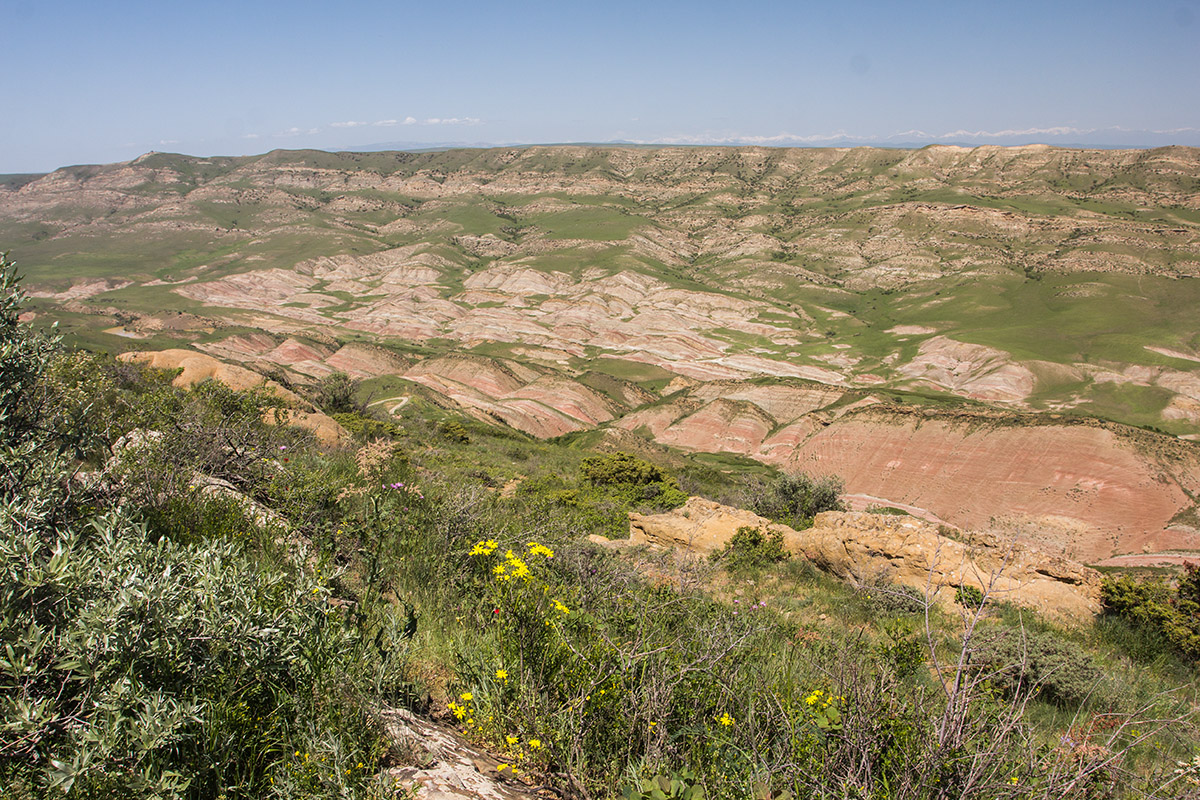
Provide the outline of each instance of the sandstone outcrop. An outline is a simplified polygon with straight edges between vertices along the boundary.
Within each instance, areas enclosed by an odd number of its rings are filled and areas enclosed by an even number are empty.
[[[774,523],[747,510],[727,506],[699,497],[690,497],[683,507],[667,513],[651,515],[630,514],[630,543],[645,544],[654,547],[680,547],[704,555],[719,551],[730,541],[740,527],[761,528],[783,535],[786,548],[792,552],[800,551],[802,535],[790,527]]]
[[[1049,617],[1084,620],[1100,612],[1100,573],[1081,564],[1018,542],[984,534],[969,535],[964,542],[941,536],[936,526],[917,518],[856,512],[825,512],[816,516],[813,528],[802,533],[799,551],[818,567],[864,584],[881,578],[931,593],[943,605],[953,601],[956,586],[976,586],[992,599],[1034,609]]]
[[[692,496],[681,509],[654,515],[630,514],[630,543],[661,547],[677,547],[705,555],[721,550],[741,527],[754,527],[781,534],[786,551],[803,556],[826,571],[857,583],[895,582],[927,593],[939,604],[951,605],[957,586],[972,586],[986,593],[991,599],[1033,609],[1049,617],[1080,621],[1089,619],[1100,611],[1100,574],[1086,566],[1012,540],[984,534],[967,535],[961,540],[942,535],[934,524],[913,517],[850,512],[824,512],[816,517],[813,528],[801,532],[746,511]]]
[[[118,356],[119,360],[160,369],[181,369],[180,373],[172,383],[178,387],[190,387],[209,379],[216,380],[236,390],[241,391],[265,385],[271,392],[291,402],[298,402],[299,398],[295,394],[281,386],[246,368],[227,364],[210,355],[182,349],[170,349],[159,351],[136,351],[124,353]]]
[[[120,360],[161,369],[181,369],[172,384],[179,387],[190,387],[207,380],[215,380],[239,391],[265,386],[269,391],[292,405],[300,405],[304,402],[294,393],[246,368],[226,364],[209,355],[181,349],[159,351],[137,351],[124,353],[118,356]],[[266,421],[291,425],[311,431],[321,443],[332,445],[349,440],[349,434],[337,421],[322,412],[305,410],[292,407],[277,412],[269,411],[263,416]]]

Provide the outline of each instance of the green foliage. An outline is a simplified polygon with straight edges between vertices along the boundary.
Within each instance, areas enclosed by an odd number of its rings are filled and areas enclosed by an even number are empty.
[[[1077,643],[1054,631],[1032,631],[1020,629],[1001,629],[988,636],[981,647],[978,662],[987,672],[993,684],[1008,698],[1023,693],[1037,696],[1054,704],[1070,708],[1078,707],[1093,693],[1100,679],[1100,674],[1093,662]]]
[[[671,477],[659,467],[635,456],[625,453],[614,453],[605,455],[591,456],[584,459],[580,467],[580,475],[589,483],[600,486],[611,485],[622,486],[626,485],[641,486],[669,481]]]
[[[334,795],[360,798],[378,794],[373,772],[383,752],[362,698],[366,677],[402,673],[405,650],[387,609],[373,604],[351,617],[329,603],[332,575],[310,568],[304,548],[279,551],[279,529],[260,529],[237,499],[209,499],[178,480],[197,464],[224,469],[247,485],[256,486],[267,438],[291,434],[261,427],[265,399],[206,384],[187,394],[155,385],[129,420],[175,426],[121,450],[122,472],[110,471],[110,479],[150,474],[165,464],[179,474],[142,488],[146,523],[133,503],[108,497],[69,477],[76,467],[66,455],[87,456],[90,441],[107,439],[127,423],[110,408],[83,414],[87,388],[104,387],[95,402],[120,406],[129,382],[100,362],[58,359],[51,346],[7,314],[0,322],[0,380],[8,412],[0,420],[0,468],[5,479],[0,507],[0,781],[13,795],[101,798]],[[323,765],[303,790],[293,778],[298,751]],[[181,453],[170,454],[156,445],[178,433]],[[17,294],[6,263],[3,306]],[[55,420],[72,420],[81,429],[65,434]]]
[[[698,781],[697,776],[689,770],[685,769],[668,775],[662,774],[647,778],[643,778],[627,785],[622,789],[621,796],[625,800],[704,800],[705,794],[702,786]]]
[[[471,440],[470,434],[460,421],[453,420],[446,420],[439,428],[439,432],[442,436],[450,441],[461,444],[469,444]]]
[[[750,569],[757,569],[786,560],[789,556],[784,546],[782,533],[777,531],[768,532],[758,527],[744,526],[739,528],[721,551],[713,552],[710,556],[711,560],[722,563],[729,571],[740,571]]]
[[[19,448],[40,439],[45,428],[44,420],[51,412],[42,380],[57,347],[56,340],[38,334],[18,319],[25,297],[20,285],[16,264],[8,259],[7,253],[0,253],[0,369],[0,448]]]
[[[585,457],[580,466],[580,474],[583,481],[591,486],[605,489],[623,497],[632,503],[648,503],[656,508],[667,509],[682,505],[687,499],[674,478],[661,468],[635,456],[625,453]]]
[[[330,414],[362,413],[366,408],[356,397],[359,385],[359,381],[346,373],[338,371],[334,372],[320,380],[313,389],[313,400],[321,409]]]
[[[956,587],[955,591],[954,602],[959,605],[967,609],[975,610],[981,608],[985,602],[984,594],[980,588],[970,585],[965,584]]]
[[[878,655],[894,672],[899,678],[911,678],[925,665],[928,653],[926,643],[914,624],[906,620],[893,620],[884,623],[882,627],[883,637],[877,648]]]
[[[154,541],[147,529],[120,515],[108,515],[72,531],[24,533],[8,529],[0,543],[4,575],[17,577],[0,594],[6,612],[0,632],[9,656],[0,660],[0,680],[4,695],[5,749],[21,756],[13,777],[34,786],[42,783],[93,797],[132,785],[171,796],[189,790],[210,796],[221,791],[259,792],[265,788],[279,753],[298,737],[297,725],[320,715],[307,698],[315,682],[336,677],[329,667],[354,646],[345,626],[328,618],[327,588],[300,572],[293,575],[262,568],[248,560],[241,545],[228,539],[181,545],[165,538]]]
[[[393,438],[402,435],[402,429],[398,424],[389,420],[381,420],[359,412],[334,412],[329,415],[359,442],[365,442],[380,438]]]
[[[923,613],[926,609],[926,599],[924,593],[910,586],[885,580],[876,580],[862,585],[859,589],[859,594],[874,610],[887,614],[912,614]]]
[[[813,518],[822,511],[842,510],[841,497],[845,487],[840,478],[833,476],[814,478],[802,473],[782,474],[768,484],[760,480],[745,493],[748,504],[756,513],[797,529],[811,528]]]
[[[1101,594],[1104,613],[1124,618],[1161,636],[1184,658],[1194,663],[1200,661],[1200,566],[1188,563],[1173,586],[1162,579],[1140,581],[1130,576],[1106,577],[1102,585]]]

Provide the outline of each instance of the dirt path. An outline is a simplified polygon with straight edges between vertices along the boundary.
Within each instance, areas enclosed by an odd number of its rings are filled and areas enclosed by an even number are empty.
[[[852,511],[864,511],[868,508],[874,506],[893,508],[903,511],[914,517],[936,524],[958,529],[957,528],[934,514],[920,507],[899,503],[882,498],[866,494],[847,494],[842,497]]]
[[[381,404],[396,401],[400,402],[386,410],[390,414],[395,414],[396,411],[402,408],[411,400],[410,396],[406,395],[377,400],[368,404],[368,407]]]
[[[1194,552],[1189,553],[1179,552],[1161,552],[1157,553],[1132,554],[1115,556],[1095,563],[1093,566],[1108,567],[1140,567],[1163,566],[1178,566],[1189,562],[1194,563],[1200,563],[1200,553]]]

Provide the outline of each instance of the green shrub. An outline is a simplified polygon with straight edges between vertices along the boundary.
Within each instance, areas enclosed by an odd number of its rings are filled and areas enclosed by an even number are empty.
[[[1100,678],[1100,673],[1090,658],[1078,644],[1056,632],[1015,629],[1001,629],[983,638],[977,662],[987,671],[994,686],[1007,697],[1028,693],[1064,707],[1075,707],[1084,702],[1093,691]]]
[[[466,428],[459,422],[454,420],[447,420],[440,425],[439,429],[439,433],[449,441],[461,444],[466,444],[470,443],[471,439],[470,435]]]
[[[876,648],[881,660],[891,668],[896,676],[903,679],[913,676],[925,665],[927,653],[927,644],[912,622],[905,620],[890,620],[881,625],[884,638]]]
[[[1154,632],[1168,643],[1184,658],[1193,663],[1200,661],[1200,566],[1188,562],[1173,585],[1161,579],[1140,581],[1130,576],[1106,577],[1102,583],[1101,596],[1104,613],[1125,618],[1133,624]]]
[[[7,253],[0,253],[0,447],[15,448],[35,442],[46,442],[46,420],[53,412],[45,381],[47,370],[57,350],[57,341],[39,334],[25,324],[19,323],[19,314],[25,298],[15,264],[7,259]]]
[[[581,481],[587,489],[578,493],[580,498],[590,494],[594,502],[601,503],[603,498],[620,503],[628,509],[615,509],[619,514],[629,509],[650,510],[656,511],[675,508],[683,504],[687,498],[673,477],[657,466],[634,456],[624,453],[585,457],[580,466]],[[622,521],[618,528],[625,527]]]
[[[323,730],[330,747],[321,757],[376,765],[382,752],[354,688],[362,672],[395,673],[395,656],[385,657],[377,645],[398,639],[338,614],[327,602],[331,587],[300,564],[272,567],[246,549],[249,537],[228,504],[211,512],[199,514],[205,533],[181,542],[159,536],[122,514],[109,514],[59,529],[13,524],[13,515],[0,514],[0,635],[7,652],[0,660],[0,781],[38,791],[53,786],[81,797],[132,796],[218,796],[224,792],[257,797],[283,780],[293,751],[315,752],[311,730]],[[367,790],[371,774],[361,771],[336,775],[329,768],[322,773],[325,787],[355,793]],[[173,520],[187,517],[185,507],[167,506]],[[402,659],[404,649],[387,644]]]
[[[403,431],[402,427],[396,423],[389,420],[379,420],[358,411],[349,412],[334,412],[329,415],[358,441],[363,442],[369,441],[379,438],[393,438],[402,435]]]
[[[597,486],[621,486],[625,485],[642,486],[658,483],[663,483],[674,480],[664,470],[638,457],[625,453],[586,457],[581,463],[580,474],[585,481]]]
[[[981,589],[971,585],[964,584],[956,587],[955,592],[954,602],[959,605],[965,608],[975,610],[979,609],[985,604],[985,598]]]
[[[360,382],[346,373],[338,371],[322,378],[313,389],[313,402],[327,413],[362,413],[366,407],[356,397]]]
[[[845,487],[840,478],[833,476],[813,478],[803,473],[781,475],[770,483],[759,482],[747,490],[748,506],[758,514],[797,529],[811,528],[813,518],[819,513],[843,509],[840,499]]]
[[[729,571],[737,571],[760,568],[786,560],[790,556],[784,548],[782,532],[767,532],[758,527],[744,526],[739,528],[723,549],[712,553],[709,559],[722,563]]]
[[[916,614],[926,611],[926,599],[924,593],[910,586],[885,580],[876,580],[862,585],[858,590],[859,595],[876,611],[888,614]]]
[[[105,485],[75,481],[76,457],[89,453],[88,437],[104,438],[111,416],[69,413],[84,429],[67,434],[49,421],[63,410],[46,399],[81,397],[96,378],[90,367],[55,370],[53,342],[37,336],[8,312],[17,293],[10,265],[0,258],[0,532],[0,779],[7,796],[94,798],[313,796],[367,797],[379,789],[373,776],[384,753],[362,694],[366,676],[402,674],[407,650],[387,608],[365,608],[353,619],[329,603],[331,575],[310,568],[304,547],[269,553],[255,548],[274,545],[279,531],[255,531],[235,500],[210,501],[187,487],[196,463],[226,469],[246,486],[258,485],[270,447],[264,437],[291,435],[262,428],[262,399],[210,384],[187,394],[159,386],[143,398],[140,422],[161,422],[172,430],[142,439],[151,446],[126,455],[153,483],[110,507]],[[323,766],[302,786],[293,779],[301,751]],[[152,504],[145,510],[154,527],[138,520],[137,496]],[[176,436],[177,453],[156,446]],[[174,475],[154,475],[155,467],[169,467]]]

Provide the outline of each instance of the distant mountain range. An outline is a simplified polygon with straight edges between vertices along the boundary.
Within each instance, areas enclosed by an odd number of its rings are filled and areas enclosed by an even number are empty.
[[[641,139],[554,143],[441,141],[437,142],[382,142],[335,148],[335,152],[414,151],[431,151],[462,147],[472,148],[534,146],[541,144],[558,144],[644,146],[683,146],[851,147],[864,146],[904,149],[917,149],[935,144],[968,147],[989,145],[1020,146],[1039,144],[1078,149],[1147,149],[1171,145],[1200,146],[1200,128],[1187,127],[1168,130],[1127,129],[1119,127],[1097,128],[1053,127],[999,131],[973,131],[959,130],[936,134],[918,130],[910,130],[882,137],[853,135],[839,132],[826,135],[804,135],[784,133],[767,136],[746,136],[715,134],[686,135]]]

